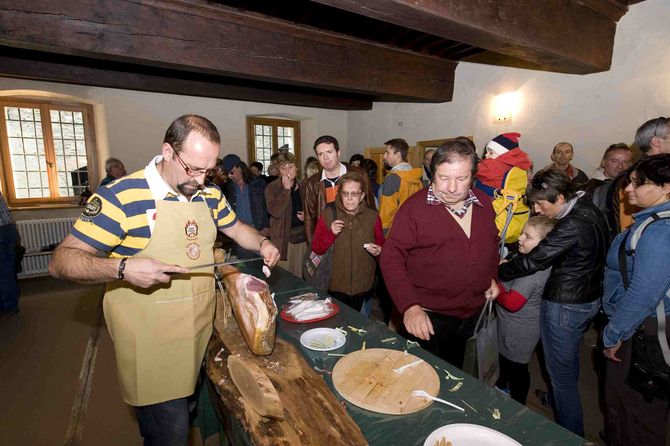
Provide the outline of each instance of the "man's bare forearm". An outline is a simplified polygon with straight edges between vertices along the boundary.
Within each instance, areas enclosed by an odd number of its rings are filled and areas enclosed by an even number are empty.
[[[96,256],[94,252],[83,250],[70,240],[66,239],[57,248],[54,252],[49,267],[50,274],[57,278],[74,281],[79,283],[88,284],[106,283],[117,279],[120,259],[102,258]]]

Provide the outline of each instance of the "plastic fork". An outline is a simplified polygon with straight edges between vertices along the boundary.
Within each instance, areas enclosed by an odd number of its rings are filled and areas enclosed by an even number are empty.
[[[421,397],[445,404],[459,410],[463,412],[466,411],[461,407],[442,399],[433,396],[423,390],[415,390],[411,392],[411,396]]]

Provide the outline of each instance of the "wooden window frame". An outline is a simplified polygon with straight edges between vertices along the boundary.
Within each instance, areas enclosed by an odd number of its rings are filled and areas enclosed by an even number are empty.
[[[249,116],[247,118],[247,146],[249,165],[256,161],[255,138],[254,125],[269,125],[273,127],[272,142],[272,154],[277,153],[278,147],[278,136],[277,127],[294,127],[294,154],[296,158],[296,166],[300,172],[301,164],[301,145],[300,132],[301,122],[298,120],[292,120],[268,118],[264,118]]]
[[[3,97],[0,101],[0,109],[2,113],[0,117],[0,167],[2,171],[2,177],[0,183],[5,198],[9,207],[13,209],[44,207],[69,207],[79,205],[80,197],[69,197],[15,198],[14,183],[4,107],[18,107],[40,109],[45,153],[49,175],[49,189],[52,194],[58,189],[58,185],[50,111],[55,109],[82,113],[85,138],[89,189],[96,186],[100,180],[98,169],[98,157],[96,144],[94,115],[92,106],[88,104],[69,101],[49,100],[42,98],[23,98]]]

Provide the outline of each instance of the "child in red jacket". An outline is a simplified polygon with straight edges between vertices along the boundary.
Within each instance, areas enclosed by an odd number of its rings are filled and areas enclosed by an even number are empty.
[[[531,162],[527,154],[518,147],[519,133],[505,133],[497,136],[488,143],[485,150],[485,159],[479,162],[474,185],[483,191],[491,198],[496,216],[496,225],[499,231],[499,235],[506,245],[517,241],[523,226],[528,218],[529,210],[523,199],[528,181],[528,171],[531,167]]]
[[[531,168],[531,161],[527,154],[519,148],[519,133],[505,133],[495,137],[486,145],[484,159],[479,162],[476,177],[478,181],[489,188],[498,189],[502,188],[503,177],[515,166],[522,170],[527,171]],[[483,187],[482,190],[487,191]]]

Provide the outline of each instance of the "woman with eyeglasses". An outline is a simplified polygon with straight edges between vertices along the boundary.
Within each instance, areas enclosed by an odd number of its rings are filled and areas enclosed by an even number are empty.
[[[600,305],[602,275],[608,239],[607,226],[604,214],[593,204],[583,191],[575,192],[573,181],[565,172],[552,168],[545,168],[535,174],[526,192],[534,212],[556,220],[555,228],[531,251],[516,257],[499,267],[499,276],[501,280],[507,281],[552,268],[543,293],[540,308],[540,334],[544,350],[544,356],[552,387],[549,400],[553,407],[556,422],[577,435],[584,436],[581,400],[577,384],[579,373],[579,354],[582,337],[589,322],[598,312]]]
[[[663,211],[670,211],[670,154],[662,154],[649,157],[636,163],[627,173],[628,184],[624,189],[628,202],[643,209],[633,215],[634,223],[630,228],[617,236],[611,246],[607,255],[604,283],[603,306],[609,318],[609,322],[603,331],[604,356],[608,358],[605,385],[607,443],[612,446],[635,444],[647,445],[666,445],[668,414],[668,393],[650,391],[646,395],[631,388],[631,369],[633,337],[641,336],[660,350],[658,338],[657,306],[663,301],[666,324],[670,313],[670,299],[667,294],[670,288],[670,263],[667,256],[670,251],[670,219],[663,219]],[[669,340],[667,327],[664,336]],[[643,233],[638,229],[644,226]]]
[[[341,177],[338,183],[339,187],[335,202],[331,206],[335,207],[335,219],[330,207],[323,211],[317,223],[312,243],[312,251],[322,256],[333,245],[333,264],[329,288],[329,294],[360,312],[364,300],[372,295],[376,264],[376,258],[380,255],[384,241],[381,220],[376,210],[369,208],[366,201],[367,182],[359,172],[351,171]]]

